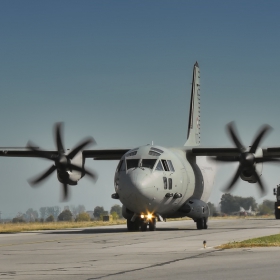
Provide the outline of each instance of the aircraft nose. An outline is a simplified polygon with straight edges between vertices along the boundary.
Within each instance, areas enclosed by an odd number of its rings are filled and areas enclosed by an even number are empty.
[[[138,170],[134,170],[131,172],[127,174],[127,183],[128,187],[135,191],[136,190],[139,192],[144,194],[145,190],[146,189],[150,187],[151,187],[151,173],[146,171],[139,168]]]
[[[120,198],[121,202],[127,206],[131,210],[135,212],[139,212],[143,211],[143,205],[150,205],[153,200],[154,182],[151,171],[138,168],[131,171],[126,174],[125,178],[123,178],[120,190],[119,189]]]

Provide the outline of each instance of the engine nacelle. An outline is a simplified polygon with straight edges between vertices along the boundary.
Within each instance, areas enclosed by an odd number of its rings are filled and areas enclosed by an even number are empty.
[[[241,179],[250,183],[255,183],[257,182],[257,178],[252,174],[252,172],[245,170],[241,173],[240,177]],[[259,175],[260,176],[262,175],[263,163],[255,163],[255,169],[256,171]],[[259,147],[256,151],[255,155],[254,153],[255,158],[262,158],[263,156],[263,150],[260,148]]]
[[[177,211],[184,213],[195,221],[198,219],[205,218],[207,218],[209,215],[210,214],[208,204],[198,199],[193,199],[191,198],[183,204],[181,208]]]

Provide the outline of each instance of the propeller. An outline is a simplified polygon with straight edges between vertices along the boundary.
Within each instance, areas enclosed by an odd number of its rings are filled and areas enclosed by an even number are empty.
[[[279,162],[279,160],[274,158],[270,158],[256,157],[255,154],[261,142],[267,134],[272,128],[268,124],[261,127],[254,140],[252,145],[247,148],[243,146],[238,135],[234,122],[232,122],[227,125],[227,129],[229,136],[235,145],[238,150],[239,154],[238,156],[218,156],[212,159],[221,162],[239,162],[239,165],[235,174],[227,186],[223,191],[228,192],[233,188],[238,179],[242,174],[247,177],[254,176],[258,184],[258,186],[262,195],[266,194],[266,190],[265,186],[260,177],[260,176],[256,170],[256,164],[264,162]]]
[[[94,139],[90,137],[86,138],[79,143],[73,148],[69,154],[66,155],[63,143],[62,136],[63,123],[56,123],[54,127],[54,138],[57,150],[56,154],[45,151],[38,148],[38,146],[29,141],[27,145],[27,148],[34,152],[35,157],[44,158],[50,160],[54,162],[54,164],[41,174],[33,179],[29,180],[30,186],[36,186],[44,180],[49,176],[56,170],[57,170],[59,180],[62,184],[63,188],[63,200],[67,200],[69,194],[68,185],[70,181],[69,175],[68,171],[72,172],[73,170],[81,172],[82,176],[87,175],[95,181],[97,180],[97,176],[94,172],[87,170],[83,167],[78,166],[71,163],[71,160],[81,151],[90,144],[94,144],[96,143]]]

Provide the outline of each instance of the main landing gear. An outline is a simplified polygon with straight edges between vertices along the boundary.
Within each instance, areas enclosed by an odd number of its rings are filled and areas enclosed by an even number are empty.
[[[147,231],[148,225],[150,231],[155,231],[156,229],[156,218],[153,218],[148,221],[149,222],[142,220],[144,219],[136,218],[134,222],[133,222],[129,219],[127,219],[127,227],[128,231],[139,231],[139,230],[143,231]]]
[[[208,227],[207,222],[208,222],[208,218],[200,218],[202,219],[197,219],[196,221],[196,225],[198,230],[205,229],[209,228]]]

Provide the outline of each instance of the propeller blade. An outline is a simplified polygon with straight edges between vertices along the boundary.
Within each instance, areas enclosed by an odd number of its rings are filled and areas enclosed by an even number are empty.
[[[68,185],[65,183],[62,184],[63,188],[63,196],[62,200],[65,201],[68,199],[68,194],[69,196],[68,191]]]
[[[232,188],[234,184],[235,184],[237,180],[240,176],[243,169],[242,165],[239,165],[239,166],[236,173],[230,183],[223,191],[225,192],[229,192]]]
[[[36,147],[35,144],[30,141],[27,143],[27,147],[28,149],[34,151],[37,156],[38,157],[47,159],[52,160],[53,160],[53,159],[50,154],[44,151],[39,149],[37,145]]]
[[[56,170],[56,166],[52,165],[51,167],[37,178],[29,181],[29,184],[32,185],[32,186],[37,184],[46,178]]]
[[[68,155],[68,158],[73,159],[79,151],[83,149],[85,147],[90,144],[94,144],[96,143],[94,139],[90,137],[89,137],[79,144],[74,148],[73,149]]]
[[[55,132],[56,142],[57,150],[59,154],[63,154],[65,152],[64,149],[62,141],[61,132],[61,131],[63,127],[63,123],[56,123],[55,128]]]
[[[267,193],[267,191],[258,173],[254,170],[253,173],[257,180],[258,184],[260,188],[260,190],[263,196]]]
[[[89,176],[95,181],[97,180],[97,175],[85,169],[75,165],[71,164],[69,165],[69,169],[75,170],[86,174]]]
[[[255,153],[258,146],[259,146],[260,142],[267,132],[272,129],[269,125],[264,125],[263,127],[257,135],[255,139],[256,140],[254,140],[249,152],[251,153]]]
[[[227,125],[228,133],[230,134],[231,138],[235,144],[236,146],[240,151],[241,152],[245,150],[244,146],[241,143],[238,138],[236,130],[234,123],[235,122],[232,122]]]

